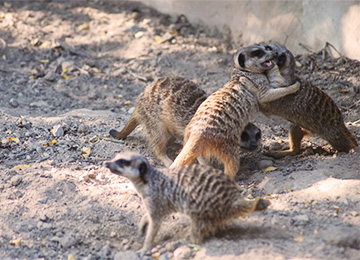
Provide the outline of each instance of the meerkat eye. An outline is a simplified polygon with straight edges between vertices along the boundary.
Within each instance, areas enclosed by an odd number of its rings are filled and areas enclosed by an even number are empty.
[[[244,131],[241,135],[241,140],[246,142],[247,141],[249,140],[249,135],[245,132]]]
[[[255,138],[257,140],[261,139],[261,132],[257,132],[259,133],[256,133]]]
[[[273,49],[268,45],[266,45],[265,48],[265,50],[267,50],[271,51]]]
[[[140,175],[145,175],[147,171],[147,167],[146,163],[142,162],[144,163],[142,163],[139,165],[139,169]]]
[[[238,59],[238,64],[242,67],[246,66],[245,65],[245,58],[244,54],[239,54]]]
[[[121,167],[130,166],[130,161],[124,159],[120,159],[116,161],[116,164],[120,166]]]
[[[254,50],[256,51],[252,51],[250,54],[251,57],[256,57],[260,58],[265,55],[265,52],[262,50]]]

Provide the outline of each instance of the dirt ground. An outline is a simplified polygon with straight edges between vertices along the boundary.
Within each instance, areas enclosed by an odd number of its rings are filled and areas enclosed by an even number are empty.
[[[119,129],[125,124],[134,108],[134,103],[139,93],[156,78],[166,76],[181,76],[194,80],[210,94],[221,86],[229,79],[233,51],[242,46],[231,41],[231,35],[209,34],[206,28],[189,24],[185,16],[173,17],[156,12],[138,3],[99,1],[0,1],[0,163],[0,259],[7,259],[162,259],[360,259],[360,160],[358,148],[347,154],[334,154],[327,142],[317,137],[306,138],[303,143],[304,152],[297,156],[274,160],[259,152],[243,154],[241,170],[236,179],[249,197],[264,196],[272,202],[268,210],[230,223],[229,230],[208,238],[199,246],[191,245],[189,239],[189,219],[179,214],[168,217],[156,238],[157,245],[150,254],[137,253],[145,239],[136,235],[138,223],[144,211],[139,197],[126,179],[115,176],[102,166],[103,161],[111,158],[120,151],[131,150],[142,152],[155,167],[163,167],[148,147],[139,128],[123,141],[114,142],[109,139],[108,133],[111,128]],[[337,55],[336,50],[329,45],[322,50],[297,56],[298,75],[307,79],[330,95],[341,109],[347,126],[360,142],[360,62],[343,57],[333,58],[331,54]],[[287,122],[280,118],[269,118],[259,114],[254,121],[263,133],[263,149],[286,147],[288,143]],[[179,146],[170,148],[173,159]],[[275,170],[268,172],[263,170],[268,166],[273,166]]]

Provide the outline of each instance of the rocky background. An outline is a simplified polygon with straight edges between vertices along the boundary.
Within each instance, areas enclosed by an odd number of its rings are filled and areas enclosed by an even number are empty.
[[[360,259],[360,166],[359,148],[348,154],[334,154],[327,142],[317,137],[306,138],[303,143],[304,151],[300,155],[277,160],[266,157],[261,151],[243,154],[241,171],[237,179],[248,197],[264,196],[273,203],[267,211],[231,222],[228,231],[216,234],[199,246],[191,245],[189,239],[189,220],[181,215],[169,216],[156,238],[157,245],[150,254],[137,253],[145,239],[136,235],[137,226],[144,211],[139,197],[127,180],[114,175],[102,166],[103,161],[111,158],[118,152],[126,150],[138,151],[146,155],[154,166],[163,167],[146,144],[139,126],[125,141],[114,141],[108,137],[109,130],[123,127],[134,109],[134,103],[139,93],[156,78],[166,76],[182,76],[193,80],[204,88],[209,94],[222,86],[229,78],[233,53],[238,47],[231,42],[231,34],[209,35],[205,27],[190,25],[185,16],[173,17],[159,13],[137,2],[106,1],[1,1],[0,6],[0,206],[0,259],[11,259],[181,259]],[[330,95],[342,110],[347,127],[360,141],[360,62],[341,56],[331,44],[327,44],[322,51],[307,49],[306,54],[297,56],[298,75],[307,79]],[[263,133],[263,149],[284,148],[288,143],[287,122],[279,118],[268,118],[259,114],[254,121]],[[173,158],[180,147],[178,144],[169,148]]]

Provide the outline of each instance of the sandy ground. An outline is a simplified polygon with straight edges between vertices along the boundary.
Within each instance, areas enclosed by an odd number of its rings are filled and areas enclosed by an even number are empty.
[[[138,223],[144,212],[140,198],[127,180],[114,175],[102,166],[102,162],[125,150],[141,151],[155,167],[163,167],[148,147],[139,128],[123,141],[115,142],[108,140],[108,131],[113,128],[120,129],[128,120],[138,94],[157,77],[180,76],[194,80],[210,94],[229,80],[232,52],[239,47],[232,44],[231,35],[208,35],[206,28],[190,25],[184,17],[171,17],[157,12],[137,3],[90,1],[59,1],[9,1],[0,3],[0,138],[0,259],[11,259],[201,259],[360,259],[360,166],[359,148],[347,154],[334,154],[327,142],[317,137],[306,138],[303,143],[304,150],[300,155],[277,160],[267,157],[261,152],[243,154],[241,170],[236,179],[249,197],[261,196],[269,198],[272,204],[268,210],[230,223],[229,230],[209,238],[199,246],[189,245],[189,220],[181,215],[169,216],[156,238],[157,246],[147,255],[137,253],[145,239],[136,235]],[[327,49],[298,56],[298,75],[307,79],[330,95],[342,110],[347,127],[360,141],[360,62],[343,57],[334,59],[328,54],[337,52],[329,45]],[[263,149],[286,147],[288,142],[287,122],[279,118],[268,118],[259,114],[254,121],[263,132]],[[276,169],[271,172],[264,172],[264,165],[273,165]],[[179,147],[171,148],[173,156]]]

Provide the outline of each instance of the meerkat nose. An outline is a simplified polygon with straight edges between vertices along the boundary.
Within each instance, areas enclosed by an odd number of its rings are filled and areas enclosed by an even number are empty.
[[[105,161],[103,164],[104,167],[109,168],[111,167],[111,162]]]

